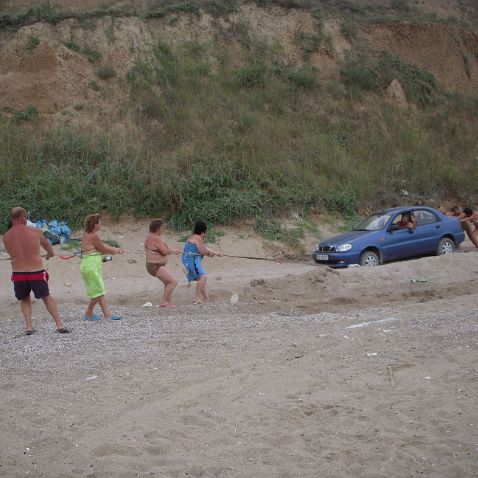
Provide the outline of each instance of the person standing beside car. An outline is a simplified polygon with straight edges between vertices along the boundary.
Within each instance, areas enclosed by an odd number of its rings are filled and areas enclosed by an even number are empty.
[[[474,212],[471,208],[465,207],[463,210],[463,214],[460,220],[462,226],[473,245],[478,248],[478,212]]]

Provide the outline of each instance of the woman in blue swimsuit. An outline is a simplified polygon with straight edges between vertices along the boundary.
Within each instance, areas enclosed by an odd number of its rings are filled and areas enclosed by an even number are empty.
[[[208,299],[207,282],[207,276],[202,264],[202,260],[204,256],[223,256],[223,253],[215,251],[207,247],[204,243],[204,237],[207,230],[206,224],[202,221],[197,221],[194,226],[193,233],[186,242],[182,256],[182,262],[187,272],[187,278],[189,282],[193,281],[197,281],[194,304],[199,304]]]

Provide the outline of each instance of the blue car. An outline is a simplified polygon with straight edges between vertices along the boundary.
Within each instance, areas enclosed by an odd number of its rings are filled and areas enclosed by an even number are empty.
[[[358,264],[362,266],[376,266],[388,261],[430,254],[440,255],[453,252],[464,240],[465,236],[460,223],[456,217],[449,217],[432,208],[419,206],[385,209],[371,215],[356,225],[352,231],[338,235],[320,242],[314,252],[313,257],[316,263],[326,264],[332,267],[345,267]]]

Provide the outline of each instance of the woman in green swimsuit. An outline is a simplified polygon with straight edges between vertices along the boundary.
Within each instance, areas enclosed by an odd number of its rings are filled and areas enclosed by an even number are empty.
[[[104,315],[104,318],[108,320],[121,320],[120,316],[111,314],[108,309],[105,296],[105,290],[102,271],[102,254],[121,254],[124,252],[121,248],[112,247],[103,243],[99,237],[98,232],[101,226],[101,220],[100,215],[96,213],[86,217],[81,245],[82,261],[80,269],[87,295],[90,299],[85,315],[82,320],[91,320],[96,321],[101,319],[93,313],[94,306],[99,303]]]

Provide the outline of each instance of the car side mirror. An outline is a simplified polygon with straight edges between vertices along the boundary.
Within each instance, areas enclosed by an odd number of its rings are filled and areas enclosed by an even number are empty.
[[[389,227],[388,231],[391,232],[395,231],[399,229],[400,229],[399,225],[395,224],[393,224]]]

